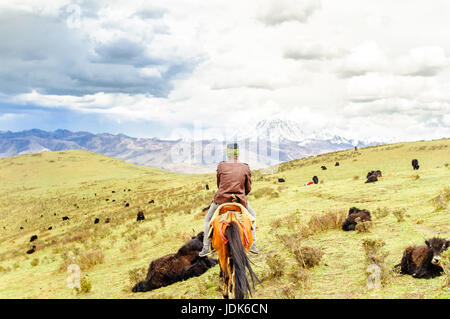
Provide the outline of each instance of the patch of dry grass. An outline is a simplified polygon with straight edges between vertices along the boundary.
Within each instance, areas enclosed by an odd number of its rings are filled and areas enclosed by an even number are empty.
[[[447,187],[440,191],[438,195],[433,198],[432,198],[431,202],[437,211],[438,210],[442,210],[447,208],[450,200],[450,188],[448,187]]]

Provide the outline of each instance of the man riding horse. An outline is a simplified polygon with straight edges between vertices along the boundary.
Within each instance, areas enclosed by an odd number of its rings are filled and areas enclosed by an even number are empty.
[[[251,192],[251,173],[248,164],[239,162],[239,149],[237,143],[227,145],[227,161],[220,162],[217,168],[217,182],[218,190],[215,195],[214,199],[211,204],[208,212],[205,217],[204,234],[209,234],[210,227],[209,225],[212,217],[217,208],[222,204],[232,202],[237,202],[243,205],[255,219],[252,226],[253,244],[250,249],[250,252],[257,254],[259,253],[255,245],[255,232],[256,214],[248,202],[246,196]],[[211,238],[205,235],[203,241],[203,248],[199,255],[201,257],[207,256],[211,254],[210,248]]]

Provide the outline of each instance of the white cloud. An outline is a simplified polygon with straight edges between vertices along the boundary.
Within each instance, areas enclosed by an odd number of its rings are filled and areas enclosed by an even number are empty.
[[[357,75],[361,75],[370,72],[380,72],[386,70],[388,63],[388,59],[385,51],[380,48],[377,42],[373,41],[368,41],[363,43],[352,49],[351,53],[346,57],[344,59],[338,71],[342,74],[343,77],[349,77]]]
[[[26,12],[24,22],[51,20],[50,24],[62,28],[49,28],[48,41],[42,36],[33,38],[29,33],[16,32],[13,39],[6,32],[1,35],[0,53],[15,63],[4,63],[0,67],[0,78],[9,79],[0,88],[1,100],[19,104],[37,105],[51,109],[66,108],[80,112],[98,114],[117,119],[157,121],[166,125],[178,126],[189,125],[199,120],[212,129],[232,127],[238,123],[254,122],[278,114],[285,114],[288,118],[317,125],[321,124],[347,135],[377,135],[419,139],[449,132],[450,73],[448,68],[450,44],[445,33],[435,31],[449,29],[450,22],[444,13],[445,2],[416,2],[416,6],[408,6],[408,15],[402,15],[409,1],[383,1],[372,3],[348,0],[343,3],[335,1],[247,1],[238,3],[216,0],[206,2],[173,0],[135,1],[72,1],[29,1],[1,2],[0,13]],[[71,11],[66,9],[72,4],[80,5],[79,27],[68,27],[66,23]],[[19,56],[36,62],[15,61]],[[41,34],[42,23],[33,23]],[[434,16],[423,12],[436,12]]]
[[[410,75],[434,76],[448,66],[450,61],[448,57],[447,57],[443,48],[438,46],[428,46],[426,47],[419,47],[411,49],[406,57],[399,58],[397,62],[398,66],[399,72],[403,74]]]
[[[309,17],[316,11],[320,9],[321,5],[320,1],[316,0],[260,0],[261,5],[259,9],[258,16],[259,20],[267,25],[276,25],[290,21],[296,21],[302,23],[306,22]]]

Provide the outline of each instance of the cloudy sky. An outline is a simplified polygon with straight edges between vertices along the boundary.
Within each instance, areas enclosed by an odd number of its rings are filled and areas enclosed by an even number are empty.
[[[63,129],[118,133],[141,137],[169,137],[178,128],[190,129],[197,125],[206,128],[228,129],[238,126],[247,126],[264,119],[277,118],[295,120],[310,128],[323,128],[351,138],[379,137],[384,139],[411,140],[450,137],[450,2],[445,0],[422,1],[406,0],[386,1],[336,0],[255,0],[249,1],[211,0],[205,1],[175,0],[129,1],[0,0],[0,130],[16,131],[34,128],[49,130]]]

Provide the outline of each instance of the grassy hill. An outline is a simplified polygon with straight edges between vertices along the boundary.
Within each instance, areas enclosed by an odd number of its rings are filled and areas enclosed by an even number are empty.
[[[130,287],[145,274],[150,261],[168,253],[174,252],[195,233],[203,229],[203,208],[209,204],[216,190],[215,174],[187,175],[133,165],[97,154],[83,151],[61,151],[11,157],[0,160],[0,298],[221,298],[218,265],[199,277],[146,293],[133,294]],[[450,179],[450,138],[441,140],[403,143],[336,152],[289,162],[280,165],[276,174],[253,171],[253,190],[248,199],[257,213],[257,246],[263,253],[251,257],[255,271],[263,281],[263,286],[258,285],[254,297],[259,298],[450,298],[449,288],[444,286],[445,276],[427,280],[397,275],[388,271],[383,272],[382,289],[369,290],[366,285],[368,260],[363,245],[378,244],[381,248],[376,253],[383,270],[389,270],[400,261],[404,247],[423,243],[423,238],[438,235],[450,237],[450,210],[448,206]],[[372,223],[363,225],[353,232],[340,231],[340,222],[352,205],[372,212]],[[67,266],[74,261],[82,267],[83,281],[92,287],[89,292],[77,294],[66,286]],[[382,170],[383,176],[377,183],[364,184],[368,170]],[[30,237],[37,234],[37,251],[29,256],[26,252],[31,246]],[[411,158],[419,159],[420,171],[412,171]],[[144,211],[146,218],[141,224],[136,222],[137,211]],[[304,186],[315,175],[319,176],[319,185]],[[308,269],[308,261],[319,263]],[[285,178],[286,183],[278,183],[279,176]],[[100,218],[100,223],[94,224],[94,218]],[[328,170],[319,169],[324,164]],[[71,219],[62,221],[64,215]],[[337,160],[341,166],[333,166]],[[208,182],[210,190],[204,188]]]

